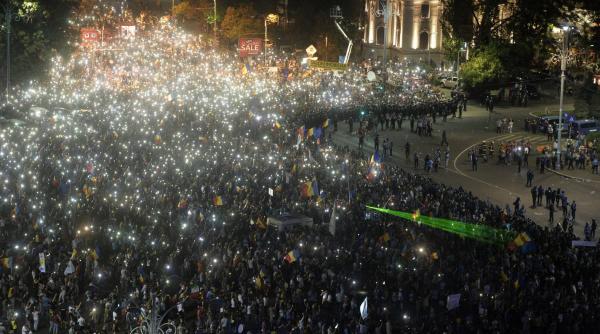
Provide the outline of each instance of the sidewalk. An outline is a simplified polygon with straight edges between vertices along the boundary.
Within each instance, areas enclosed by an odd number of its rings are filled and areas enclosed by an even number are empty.
[[[579,169],[575,169],[569,170],[562,166],[561,170],[547,169],[551,172],[562,177],[573,179],[583,182],[592,183],[596,183],[600,184],[600,174],[592,174],[591,166],[587,166],[584,170]]]

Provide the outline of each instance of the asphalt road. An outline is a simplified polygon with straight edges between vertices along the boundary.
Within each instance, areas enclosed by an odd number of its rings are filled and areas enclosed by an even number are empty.
[[[533,142],[542,143],[546,139],[542,136],[524,132],[524,119],[528,117],[530,112],[541,110],[558,110],[558,99],[548,99],[541,101],[536,101],[526,108],[520,107],[497,106],[491,116],[484,108],[474,101],[470,101],[462,119],[449,119],[444,123],[439,117],[434,127],[433,137],[420,137],[410,131],[409,122],[404,121],[402,130],[378,130],[381,147],[385,137],[393,141],[394,156],[387,160],[409,170],[413,170],[412,152],[421,152],[421,159],[428,153],[433,153],[441,145],[441,133],[445,129],[450,146],[451,156],[448,168],[429,175],[436,181],[457,187],[461,186],[481,198],[503,206],[508,205],[512,208],[513,201],[519,196],[526,209],[526,215],[542,226],[548,226],[548,210],[544,208],[532,208],[530,188],[526,187],[526,168],[517,173],[517,165],[507,166],[499,163],[495,160],[484,163],[480,160],[478,171],[472,172],[467,152],[484,140],[495,138],[496,142],[503,140],[519,139],[524,137]],[[582,237],[585,223],[593,218],[600,221],[600,178],[595,178],[589,173],[591,181],[586,182],[560,176],[550,172],[540,174],[535,168],[535,157],[530,157],[530,165],[535,174],[533,184],[565,190],[569,202],[575,200],[577,204],[577,212],[574,227],[575,233]],[[336,143],[357,148],[358,140],[356,134],[349,134],[346,123],[339,123],[339,130],[333,137]],[[495,120],[508,116],[514,120],[514,133],[498,135],[495,131]],[[374,151],[373,134],[365,139],[365,151],[370,154]],[[407,162],[404,157],[404,145],[408,140],[411,145],[411,158]],[[555,213],[555,222],[562,222],[562,212],[558,209]],[[415,173],[425,173],[421,168]]]

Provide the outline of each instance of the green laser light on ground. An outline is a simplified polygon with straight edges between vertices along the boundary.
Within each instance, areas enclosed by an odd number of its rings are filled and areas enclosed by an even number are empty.
[[[488,226],[471,224],[453,220],[423,216],[418,213],[412,213],[370,206],[368,204],[366,207],[371,210],[399,217],[404,219],[421,223],[430,227],[465,237],[492,244],[500,245],[504,245],[508,242],[514,239],[514,233],[504,230],[493,228]]]

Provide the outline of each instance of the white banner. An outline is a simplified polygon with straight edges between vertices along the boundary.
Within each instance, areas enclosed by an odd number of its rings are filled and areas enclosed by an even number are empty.
[[[367,297],[366,297],[360,306],[360,314],[363,320],[367,318],[368,314],[368,306]]]
[[[72,262],[73,261],[68,261],[68,263],[66,269],[64,270],[64,274],[65,276],[71,274],[75,272],[75,268]]]
[[[576,240],[572,240],[572,247],[596,247],[598,242],[592,241]]]

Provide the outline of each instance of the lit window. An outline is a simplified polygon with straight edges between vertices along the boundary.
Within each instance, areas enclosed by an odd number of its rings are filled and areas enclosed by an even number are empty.
[[[430,16],[430,9],[429,4],[422,4],[421,7],[421,17],[424,18],[429,18]]]

